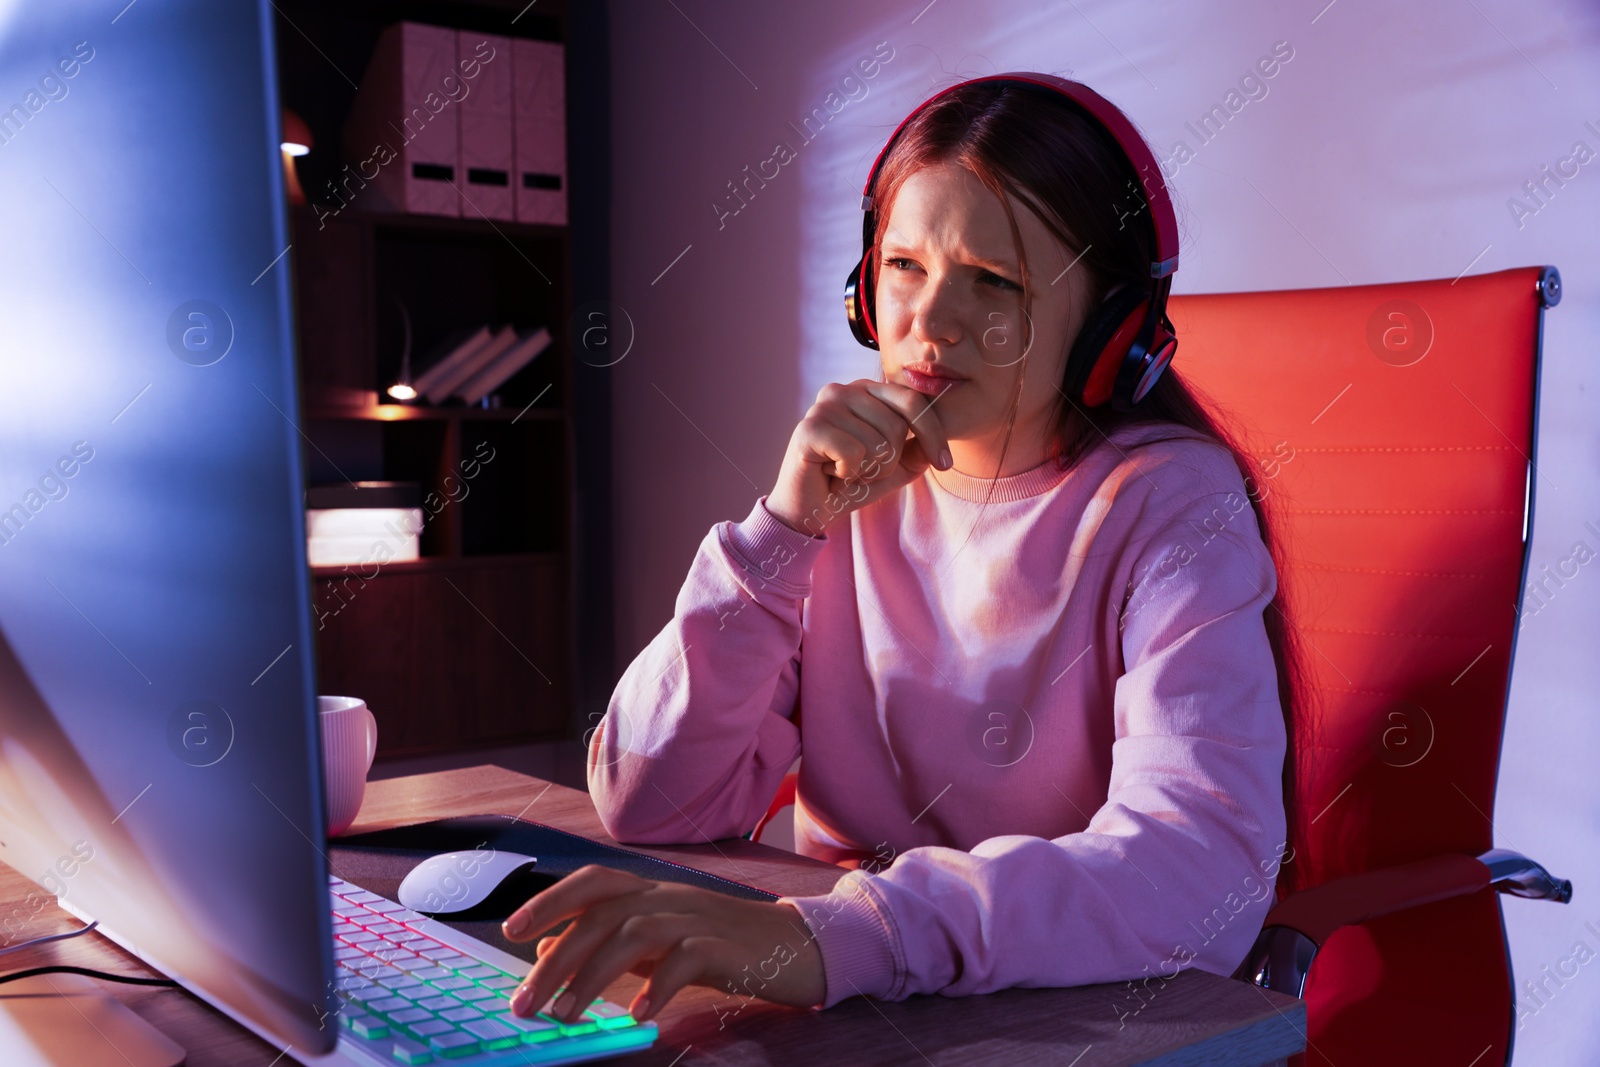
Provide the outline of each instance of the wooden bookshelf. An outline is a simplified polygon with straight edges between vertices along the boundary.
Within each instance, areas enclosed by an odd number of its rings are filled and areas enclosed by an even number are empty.
[[[569,737],[576,693],[577,513],[574,412],[572,237],[570,227],[378,212],[355,201],[335,213],[308,205],[290,208],[308,484],[372,479],[414,481],[423,487],[425,524],[418,561],[312,568],[319,692],[361,696],[380,719],[379,753],[392,756]],[[339,135],[355,91],[382,27],[402,19],[566,42],[566,9],[558,3],[511,23],[520,5],[298,1],[277,7],[281,97],[312,128],[313,151],[299,161],[301,183],[312,202],[343,164]],[[373,402],[399,376],[403,330],[399,300],[411,315],[413,375],[454,330],[482,325],[549,328],[552,344],[496,392],[494,407]]]

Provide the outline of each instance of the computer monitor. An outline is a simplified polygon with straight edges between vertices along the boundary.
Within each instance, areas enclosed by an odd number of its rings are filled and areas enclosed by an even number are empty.
[[[302,458],[272,5],[266,0],[0,1],[0,531],[0,857],[114,940],[263,1036],[307,1054],[333,1049],[332,957],[309,578],[305,555]],[[17,915],[0,921],[12,943],[27,934]]]

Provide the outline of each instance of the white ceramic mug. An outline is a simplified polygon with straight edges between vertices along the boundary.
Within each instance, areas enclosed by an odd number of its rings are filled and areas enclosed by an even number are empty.
[[[363,799],[366,779],[375,755],[377,728],[375,717],[361,698],[338,696],[318,696],[318,703],[322,733],[326,802],[328,821],[327,833],[331,837],[339,835],[355,821]]]

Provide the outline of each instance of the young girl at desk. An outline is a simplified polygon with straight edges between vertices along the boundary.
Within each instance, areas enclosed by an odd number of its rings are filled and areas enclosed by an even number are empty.
[[[574,994],[551,1010],[567,1019],[625,971],[650,976],[632,1008],[647,1018],[687,983],[791,1005],[826,1008],[857,993],[885,998],[1170,977],[1188,965],[1228,975],[1260,931],[1286,851],[1285,770],[1293,663],[1279,606],[1271,533],[1256,496],[1256,469],[1172,371],[1165,301],[1177,261],[1176,224],[1157,162],[1121,112],[1083,86],[1045,75],[1014,74],[963,82],[927,100],[891,137],[868,179],[863,261],[850,274],[851,329],[881,356],[881,378],[826,385],[791,437],[776,485],[741,522],[717,523],[699,547],[671,620],[625,671],[589,752],[590,793],[609,832],[623,843],[696,843],[749,834],[802,750],[795,817],[797,851],[854,869],[829,894],[756,903],[591,866],[538,895],[506,921],[508,937],[526,940],[574,917],[560,937],[545,938],[513,1010],[532,1012],[565,984]]]

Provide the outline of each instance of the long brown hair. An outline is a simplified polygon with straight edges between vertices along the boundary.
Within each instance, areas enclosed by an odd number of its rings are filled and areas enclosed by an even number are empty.
[[[1077,260],[1070,269],[1088,271],[1089,307],[1096,307],[1119,283],[1147,293],[1150,289],[1149,264],[1155,259],[1142,189],[1131,165],[1113,139],[1064,100],[1029,88],[993,83],[963,85],[922,110],[904,127],[884,163],[873,191],[876,225],[869,262],[874,286],[881,246],[895,195],[910,175],[928,164],[955,163],[967,168],[997,196],[1006,212],[1022,275],[1024,320],[1028,327],[1023,352],[1031,345],[1031,284],[1021,235],[1007,194],[1030,208]],[[1290,850],[1278,878],[1278,896],[1297,886],[1304,864],[1287,862],[1300,852],[1301,832],[1295,789],[1297,778],[1296,722],[1304,689],[1298,638],[1287,622],[1283,547],[1265,506],[1262,467],[1240,445],[1229,414],[1187,384],[1175,359],[1133,412],[1117,412],[1108,405],[1087,409],[1069,399],[1061,382],[1044,460],[1053,453],[1061,469],[1072,469],[1096,444],[1121,427],[1162,422],[1197,432],[1229,449],[1242,475],[1261,537],[1278,571],[1278,589],[1263,618],[1276,665],[1279,696],[1288,738],[1283,784]],[[1021,397],[1020,374],[995,474],[1003,469]]]

